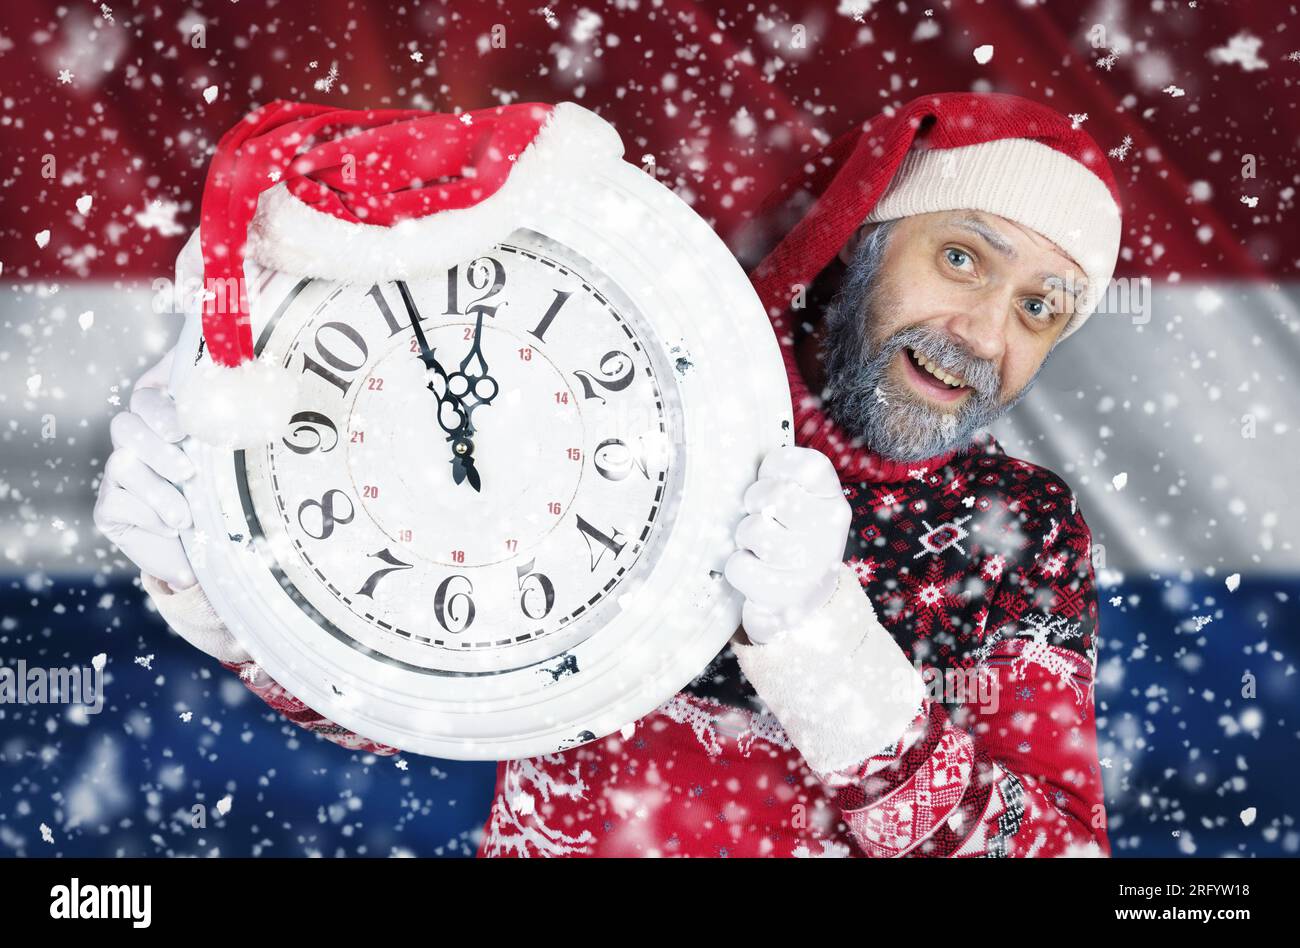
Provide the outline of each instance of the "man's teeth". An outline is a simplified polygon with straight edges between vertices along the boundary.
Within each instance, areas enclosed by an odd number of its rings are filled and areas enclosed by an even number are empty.
[[[964,380],[950,374],[932,363],[923,355],[915,350],[909,350],[916,361],[929,373],[951,387],[958,388],[967,386]]]

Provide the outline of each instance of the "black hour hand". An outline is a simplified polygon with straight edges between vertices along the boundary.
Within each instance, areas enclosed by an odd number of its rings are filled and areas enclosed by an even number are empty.
[[[471,435],[473,430],[470,420],[470,415],[459,398],[450,392],[449,378],[435,360],[432,370],[441,381],[441,392],[432,380],[426,386],[438,398],[438,421],[440,426],[448,436],[449,441],[454,440],[459,435]]]
[[[463,455],[454,455],[452,460],[453,472],[453,479],[457,484],[467,481],[475,491],[481,491],[481,480],[473,459],[472,455],[467,453]]]

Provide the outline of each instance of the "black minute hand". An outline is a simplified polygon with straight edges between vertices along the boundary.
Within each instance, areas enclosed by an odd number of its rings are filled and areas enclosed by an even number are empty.
[[[450,389],[448,374],[436,358],[434,352],[429,346],[419,322],[419,314],[406,282],[397,281],[397,285],[417,340],[421,360],[428,370],[436,374],[442,383],[440,392],[431,380],[426,384],[439,400],[438,421],[452,447],[453,478],[457,484],[467,479],[475,490],[480,490],[481,481],[472,459],[473,444],[470,438],[472,431],[469,415],[462,402]],[[450,417],[445,416],[444,409],[450,413]]]
[[[427,340],[421,327],[419,314],[408,287],[404,281],[397,281],[398,288],[420,348],[420,358],[429,369],[442,370],[428,344]],[[445,376],[445,371],[439,373]]]

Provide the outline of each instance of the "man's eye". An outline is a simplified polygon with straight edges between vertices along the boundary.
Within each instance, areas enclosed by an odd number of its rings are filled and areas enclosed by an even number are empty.
[[[1036,319],[1042,319],[1052,316],[1052,309],[1045,301],[1039,298],[1030,298],[1025,301],[1026,310],[1030,316]]]
[[[947,248],[945,252],[948,262],[957,269],[962,269],[964,264],[970,262],[970,257],[966,252],[956,248]]]

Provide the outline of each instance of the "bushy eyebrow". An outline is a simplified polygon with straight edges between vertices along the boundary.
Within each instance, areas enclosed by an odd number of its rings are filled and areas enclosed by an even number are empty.
[[[972,232],[979,236],[995,250],[1011,261],[1018,258],[1014,247],[980,218],[972,215],[949,221],[952,226]],[[1060,289],[1078,298],[1084,291],[1084,287],[1080,281],[1067,281],[1058,275],[1044,271],[1037,274],[1035,278],[1041,281],[1046,289]]]
[[[1045,272],[1041,272],[1035,276],[1041,280],[1045,289],[1059,289],[1077,298],[1083,294],[1086,286],[1086,281],[1067,281],[1058,275]]]
[[[1013,260],[1017,258],[1017,252],[1003,237],[991,228],[980,218],[972,216],[967,216],[951,221],[951,224],[956,227],[973,232],[979,236],[993,248],[1007,258]]]

